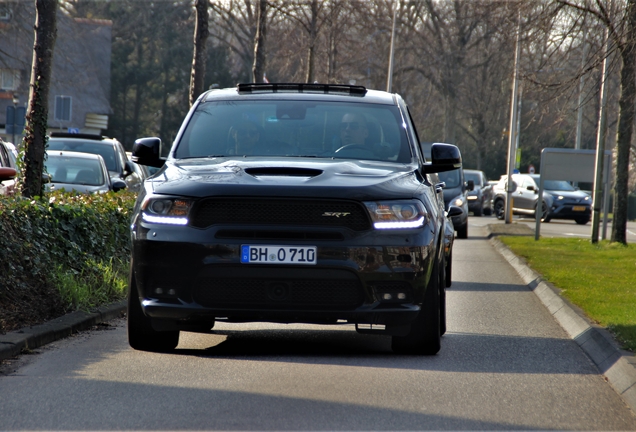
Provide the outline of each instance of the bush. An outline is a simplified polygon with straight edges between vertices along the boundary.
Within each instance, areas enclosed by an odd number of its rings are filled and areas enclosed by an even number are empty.
[[[130,250],[130,220],[136,197],[134,193],[124,191],[97,195],[75,195],[58,191],[36,199],[28,199],[18,196],[0,198],[0,306],[0,332],[5,332],[27,325],[36,324],[78,309],[86,310],[124,297],[127,284]]]

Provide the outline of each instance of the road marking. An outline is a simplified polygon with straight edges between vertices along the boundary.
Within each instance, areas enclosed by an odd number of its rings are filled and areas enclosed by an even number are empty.
[[[583,235],[585,234],[568,233],[563,233],[563,235],[568,236],[586,237],[588,237],[588,235],[587,234]]]

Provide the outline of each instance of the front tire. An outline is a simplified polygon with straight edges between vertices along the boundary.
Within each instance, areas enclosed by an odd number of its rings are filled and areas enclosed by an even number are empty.
[[[545,200],[542,204],[542,209],[541,222],[548,223],[552,220],[551,219],[549,215],[549,210],[545,202]],[[537,209],[535,205],[535,219],[537,214]]]
[[[494,206],[494,212],[497,218],[497,219],[502,220],[505,218],[505,204],[503,200],[500,199],[495,201]]]
[[[461,239],[467,239],[468,237],[468,223],[466,220],[466,222],[463,226],[458,228],[457,231],[457,237]]]
[[[128,300],[127,326],[129,345],[136,350],[155,352],[168,352],[174,350],[178,344],[179,340],[179,331],[165,331],[161,332],[155,331],[152,327],[150,318],[146,317],[141,306],[135,277],[131,274],[130,278]]]
[[[395,353],[408,354],[435,355],[441,349],[441,324],[440,271],[444,271],[440,267],[440,262],[436,259],[430,279],[427,287],[423,304],[418,316],[412,324],[409,333],[405,336],[392,336],[392,349]]]

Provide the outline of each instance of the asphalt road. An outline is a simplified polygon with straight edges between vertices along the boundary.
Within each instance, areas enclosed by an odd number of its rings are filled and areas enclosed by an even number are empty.
[[[496,430],[507,429],[636,430],[636,417],[575,342],[571,340],[517,274],[485,238],[485,232],[475,223],[495,218],[472,218],[469,239],[455,241],[453,286],[448,292],[449,324],[439,355],[430,357],[392,355],[387,337],[359,335],[349,327],[293,326],[263,324],[217,325],[215,335],[184,333],[177,351],[171,354],[142,353],[128,348],[124,321],[118,318],[100,330],[85,332],[37,350],[34,355],[21,356],[8,375],[0,376],[0,430],[111,430],[115,429],[254,430]]]
[[[543,237],[570,237],[592,239],[592,224],[580,225],[570,220],[552,220],[548,223],[542,223],[540,227],[540,235]],[[475,217],[471,215],[469,218],[469,227],[482,227],[488,224],[505,223],[503,220],[499,220],[493,216],[489,216]],[[636,243],[636,222],[627,222],[627,243]],[[536,222],[534,218],[515,216],[513,218],[513,222],[527,225],[534,231],[536,227]],[[611,221],[608,221],[605,234],[605,239],[609,240],[611,237],[611,232],[612,226]],[[603,240],[603,223],[601,222],[599,226],[598,236],[599,240]],[[469,230],[469,236],[472,234]]]

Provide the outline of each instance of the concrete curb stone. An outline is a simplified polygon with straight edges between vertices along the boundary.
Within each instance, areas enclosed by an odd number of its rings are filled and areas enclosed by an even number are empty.
[[[517,272],[522,279],[537,296],[566,332],[583,350],[596,365],[606,379],[632,410],[636,412],[636,358],[633,353],[621,349],[614,337],[604,328],[593,323],[580,308],[561,297],[559,289],[543,279],[541,275],[530,268],[523,258],[517,256],[496,237],[500,235],[525,235],[534,236],[534,230],[523,224],[497,224],[487,225],[488,237],[495,248],[510,264]]]
[[[42,324],[24,328],[4,334],[0,334],[0,361],[17,356],[24,350],[30,350],[35,349],[57,340],[65,338],[77,332],[89,329],[93,326],[113,319],[121,316],[126,310],[127,305],[125,300],[101,307],[90,313],[81,311],[76,311],[61,317],[52,320]]]

